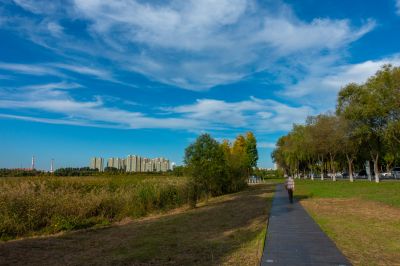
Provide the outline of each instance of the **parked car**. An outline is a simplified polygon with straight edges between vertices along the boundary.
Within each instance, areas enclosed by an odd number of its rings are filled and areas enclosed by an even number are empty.
[[[391,176],[396,179],[400,179],[400,167],[394,167],[391,172]]]
[[[343,178],[343,177],[342,173],[338,172],[337,174],[336,172],[336,178]]]
[[[365,169],[362,170],[358,173],[356,174],[356,178],[368,178],[368,177],[367,173]],[[375,174],[372,170],[371,175],[371,177],[374,177]]]
[[[347,172],[343,172],[341,173],[342,177],[343,178],[349,178],[349,173]]]
[[[380,177],[386,179],[388,179],[392,177],[392,176],[391,172],[384,172],[380,174]]]

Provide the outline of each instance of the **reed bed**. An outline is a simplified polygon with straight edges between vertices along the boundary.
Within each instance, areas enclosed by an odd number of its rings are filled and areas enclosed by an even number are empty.
[[[127,217],[137,218],[156,211],[162,211],[178,207],[188,203],[188,196],[187,179],[183,177],[151,176],[127,176],[109,177],[102,176],[98,177],[41,177],[5,178],[0,181],[0,240],[7,240],[34,235],[51,234],[64,231],[107,225]]]

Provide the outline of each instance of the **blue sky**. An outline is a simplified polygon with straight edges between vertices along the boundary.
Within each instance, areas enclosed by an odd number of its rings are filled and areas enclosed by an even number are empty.
[[[252,130],[257,138],[260,157],[259,167],[272,167],[270,154],[277,138],[289,130],[293,123],[302,123],[307,116],[334,109],[337,91],[348,82],[362,82],[385,64],[400,65],[400,0],[366,1],[309,0],[299,1],[213,0],[157,1],[127,0],[111,1],[89,0],[5,0],[0,3],[0,133],[1,140],[0,167],[29,167],[31,155],[36,155],[38,168],[48,169],[52,157],[57,167],[87,165],[91,156],[107,157],[134,154],[150,157],[164,156],[180,164],[183,158],[184,148],[203,132],[211,133],[217,140],[228,139],[233,140],[237,134]]]

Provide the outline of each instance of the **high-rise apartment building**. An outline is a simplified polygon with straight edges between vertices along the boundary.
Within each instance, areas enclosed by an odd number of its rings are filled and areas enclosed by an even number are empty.
[[[148,158],[144,158],[136,155],[129,155],[126,159],[118,158],[114,157],[107,160],[107,167],[112,167],[118,169],[123,169],[127,172],[165,172],[170,170],[170,161],[164,158],[156,158],[152,159]],[[100,171],[104,171],[104,163],[103,158],[97,157],[92,157],[90,164],[90,168],[94,169],[98,169]]]
[[[141,172],[145,172],[145,167],[146,169],[145,162],[146,164],[145,158],[140,157],[140,168],[138,169],[141,169],[137,171]]]
[[[125,159],[114,157],[116,158],[109,158],[107,163],[107,167],[111,167],[115,168],[119,170],[121,169],[125,169]]]
[[[104,159],[100,157],[95,157],[91,158],[90,164],[90,168],[93,169],[97,169],[101,172],[104,171]]]
[[[141,172],[142,163],[142,159],[140,156],[134,155],[129,155],[126,159],[126,172]]]
[[[169,160],[168,160],[164,158],[156,158],[152,160],[154,163],[154,171],[159,172],[165,172],[169,170],[170,168],[170,164]]]

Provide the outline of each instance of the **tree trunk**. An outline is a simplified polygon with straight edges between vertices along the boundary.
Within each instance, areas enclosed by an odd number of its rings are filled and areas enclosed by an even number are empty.
[[[387,163],[386,166],[386,172],[390,173],[391,169],[392,161],[391,163]]]
[[[331,166],[331,169],[333,173],[332,173],[333,175],[332,180],[335,181],[336,181],[336,170],[334,164],[334,157],[331,153],[330,155],[330,159],[331,163],[330,162]]]
[[[300,163],[301,162],[297,161],[297,176],[299,180],[300,178],[300,171],[299,167]]]
[[[374,165],[375,178],[375,182],[378,183],[380,182],[379,177],[379,172],[378,163],[379,155],[377,152],[376,156],[372,156],[373,161]]]
[[[324,163],[323,156],[321,156],[321,180],[324,180]]]
[[[312,165],[310,161],[310,171],[311,169],[310,176],[311,180],[314,180],[314,170]]]
[[[352,166],[353,158],[352,160],[348,154],[346,154],[346,157],[348,162],[349,178],[350,182],[353,182],[354,181],[353,176]]]

